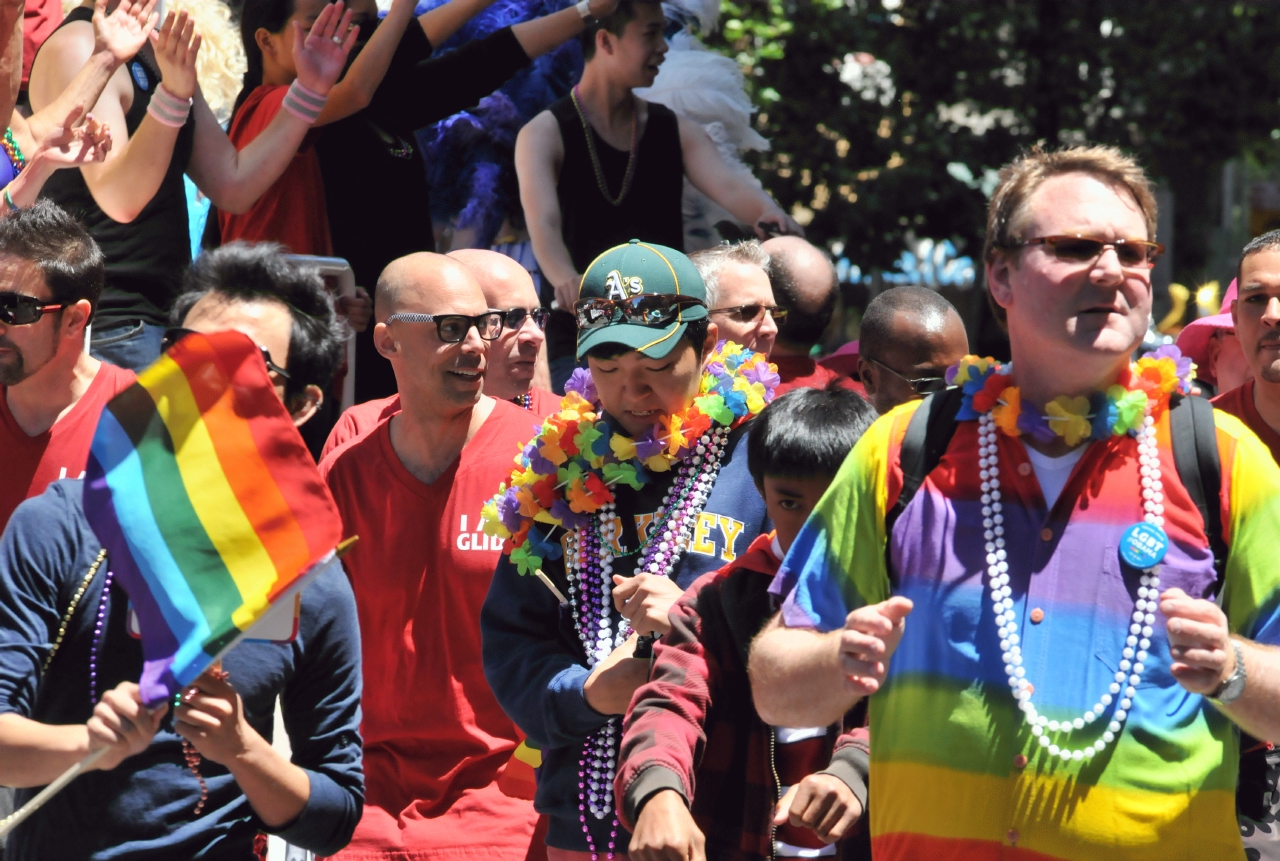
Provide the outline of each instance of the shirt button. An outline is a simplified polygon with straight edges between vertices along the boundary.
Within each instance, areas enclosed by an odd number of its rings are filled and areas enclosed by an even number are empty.
[[[1016,846],[1018,840],[1020,836],[1019,832],[1015,829],[1010,828],[1006,833],[1006,838],[1011,846]]]
[[[1019,474],[1023,476],[1027,476],[1031,474],[1032,470],[1032,466],[1028,463],[1021,463],[1017,468]]]
[[[1051,528],[1046,527],[1041,530],[1040,535],[1041,540],[1047,542],[1052,541],[1054,534]]]
[[[1020,753],[1014,756],[1013,763],[1015,768],[1020,770],[1025,768],[1028,762],[1028,758],[1023,754]]]
[[[1033,623],[1038,624],[1044,620],[1044,611],[1040,608],[1034,608],[1030,613],[1030,618]]]
[[[1034,694],[1035,689],[1033,684],[1027,683],[1026,689],[1029,694]]]

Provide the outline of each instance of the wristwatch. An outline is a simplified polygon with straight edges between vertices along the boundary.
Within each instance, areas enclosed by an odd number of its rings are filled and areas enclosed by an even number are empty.
[[[590,11],[589,4],[589,0],[579,0],[575,7],[584,22],[589,25],[596,20]]]
[[[1246,685],[1247,677],[1242,649],[1239,643],[1232,639],[1231,644],[1234,650],[1236,661],[1235,669],[1231,676],[1224,680],[1215,692],[1208,696],[1218,706],[1227,706],[1238,700],[1243,693]]]

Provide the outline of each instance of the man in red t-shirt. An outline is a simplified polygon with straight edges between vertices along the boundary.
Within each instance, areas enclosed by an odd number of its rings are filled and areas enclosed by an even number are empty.
[[[1213,399],[1214,406],[1239,418],[1268,446],[1273,456],[1280,462],[1280,231],[1271,231],[1251,241],[1243,250],[1238,273],[1238,293],[1230,309],[1236,335],[1254,377],[1242,385]]]
[[[527,271],[510,257],[493,251],[480,249],[464,249],[452,252],[448,256],[465,266],[478,281],[489,309],[503,311],[504,323],[500,336],[489,344],[483,390],[488,396],[513,402],[540,418],[559,409],[561,397],[533,385],[534,366],[546,340],[544,333],[548,312],[540,308],[536,289]],[[322,459],[344,442],[367,433],[383,420],[401,410],[399,395],[357,404],[345,411],[329,434],[322,452]]]
[[[500,322],[468,268],[442,255],[417,253],[391,263],[377,285],[375,346],[393,363],[401,407],[364,435],[347,441],[324,458],[320,467],[338,504],[348,534],[362,537],[344,560],[355,591],[361,628],[365,683],[363,694],[366,794],[363,818],[341,859],[522,859],[542,846],[533,836],[537,819],[531,801],[533,752],[520,747],[523,738],[492,696],[482,668],[479,616],[502,545],[480,531],[481,508],[509,473],[514,455],[533,434],[530,414],[512,404],[482,394],[490,340],[499,336]]]
[[[55,479],[82,476],[102,406],[134,381],[134,373],[93,359],[85,349],[85,330],[91,320],[104,280],[104,255],[83,227],[55,205],[44,200],[32,207],[11,213],[0,221],[0,451],[6,468],[0,473],[0,531],[21,501],[39,494]]]

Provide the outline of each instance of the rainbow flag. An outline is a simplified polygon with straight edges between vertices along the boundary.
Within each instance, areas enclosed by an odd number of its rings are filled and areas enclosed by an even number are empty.
[[[260,350],[244,334],[226,332],[185,337],[104,408],[92,443],[84,490],[84,506],[89,522],[108,553],[109,565],[130,598],[142,637],[145,664],[140,684],[143,700],[152,705],[168,698],[189,684],[238,641],[275,602],[292,597],[331,557],[341,537],[341,521],[336,507],[288,413],[272,388]]]

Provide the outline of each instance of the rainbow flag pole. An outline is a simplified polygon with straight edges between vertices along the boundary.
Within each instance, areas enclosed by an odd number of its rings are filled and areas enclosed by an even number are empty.
[[[289,415],[272,387],[260,350],[242,333],[227,332],[185,337],[104,408],[92,443],[84,487],[84,508],[88,520],[108,554],[109,565],[130,599],[141,634],[144,664],[139,684],[143,702],[152,708],[180,692],[254,629],[274,604],[292,601],[311,579],[336,562],[342,527],[337,508]],[[104,753],[93,751],[0,825],[2,837]]]

